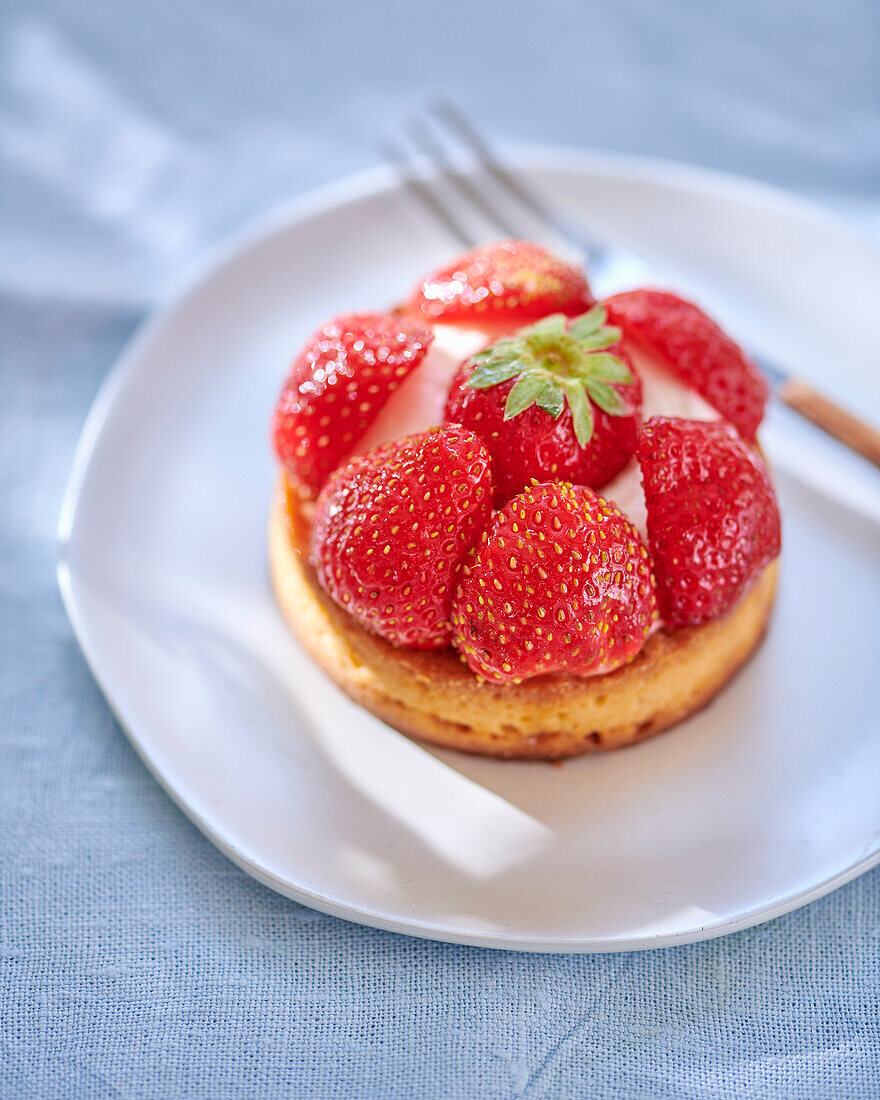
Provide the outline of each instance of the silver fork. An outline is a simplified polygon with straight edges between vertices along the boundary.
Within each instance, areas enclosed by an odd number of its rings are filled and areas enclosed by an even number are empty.
[[[394,168],[408,191],[461,248],[471,248],[485,240],[470,225],[475,214],[491,231],[491,236],[508,238],[535,237],[586,268],[595,292],[602,294],[653,283],[651,268],[641,257],[627,249],[596,240],[562,219],[546,200],[500,160],[470,121],[450,102],[440,99],[404,124],[405,142],[389,140],[379,146],[383,156]],[[774,397],[880,469],[880,431],[850,413],[807,383],[760,356],[752,356],[766,376]],[[462,167],[462,156],[466,156],[471,170]]]

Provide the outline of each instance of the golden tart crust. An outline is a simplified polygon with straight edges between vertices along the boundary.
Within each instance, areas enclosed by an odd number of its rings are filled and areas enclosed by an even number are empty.
[[[743,598],[724,616],[697,627],[654,633],[633,662],[607,675],[583,678],[562,674],[543,675],[517,684],[494,684],[475,678],[452,649],[421,651],[396,647],[365,630],[322,591],[309,564],[307,550],[308,518],[281,478],[274,500],[269,525],[269,566],[276,599],[288,623],[310,655],[347,695],[400,732],[438,745],[470,753],[513,759],[552,760],[627,746],[669,728],[705,706],[751,656],[764,636],[776,595],[777,561],[766,567]]]

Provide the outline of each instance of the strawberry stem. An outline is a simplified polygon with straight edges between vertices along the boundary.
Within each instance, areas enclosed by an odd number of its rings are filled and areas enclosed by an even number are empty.
[[[605,324],[607,317],[604,307],[598,303],[586,313],[570,321],[562,314],[553,314],[511,336],[501,339],[475,357],[476,367],[465,385],[483,390],[516,379],[505,403],[504,420],[510,420],[534,405],[557,420],[567,404],[571,412],[578,445],[585,446],[593,435],[594,421],[591,402],[611,416],[628,415],[627,405],[613,386],[633,382],[632,373],[624,361],[606,350],[621,339],[620,329]]]

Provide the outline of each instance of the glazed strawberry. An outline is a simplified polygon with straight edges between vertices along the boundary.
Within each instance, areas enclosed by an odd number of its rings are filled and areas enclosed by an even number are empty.
[[[625,340],[647,351],[715,408],[720,415],[734,425],[746,441],[753,442],[762,419],[769,392],[768,386],[760,370],[722,329],[696,305],[670,292],[657,290],[635,290],[615,295],[604,301],[610,322],[622,328]]]
[[[473,672],[495,681],[516,681],[551,671],[581,675],[607,672],[632,659],[640,651],[657,611],[650,559],[634,527],[616,508],[587,488],[558,482],[531,486],[501,509],[464,565],[452,608],[453,640]]]
[[[285,470],[307,496],[315,496],[329,475],[354,448],[391,394],[422,360],[433,337],[422,325],[402,316],[379,314],[352,314],[328,322],[311,337],[295,361],[275,409],[272,433],[275,451]]]
[[[395,644],[424,649],[447,645],[450,637],[449,615],[456,574],[463,559],[490,519],[492,491],[489,456],[481,442],[465,428],[451,426],[409,436],[360,457],[333,474],[317,500],[311,540],[311,560],[323,588],[363,626]]]
[[[558,313],[501,340],[466,362],[451,384],[444,420],[466,425],[483,439],[492,457],[496,507],[500,507],[530,481],[565,480],[599,489],[614,478],[629,462],[636,447],[640,423],[641,386],[618,344],[620,330],[605,325],[605,311],[600,304],[571,322]]]
[[[408,308],[430,321],[477,324],[503,322],[520,323],[556,312],[575,315],[587,310],[594,301],[584,274],[577,268],[555,257],[542,247],[532,242],[509,240],[473,249],[426,277],[416,291]]]
[[[725,612],[742,596],[755,575],[780,553],[780,517],[774,492],[761,457],[747,446],[731,426],[723,422],[704,422],[658,417],[646,422],[638,448],[647,508],[647,534],[655,565],[660,611],[667,624],[674,627],[703,623]]]

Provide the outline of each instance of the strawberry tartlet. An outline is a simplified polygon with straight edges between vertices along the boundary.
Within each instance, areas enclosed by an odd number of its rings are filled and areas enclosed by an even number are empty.
[[[781,528],[775,494],[755,438],[769,393],[763,377],[738,346],[698,306],[664,290],[633,290],[596,302],[583,273],[530,242],[508,241],[476,249],[424,279],[404,306],[389,312],[342,315],[316,331],[294,363],[275,410],[271,434],[281,470],[269,534],[270,569],[279,607],[313,658],[351,698],[408,735],[464,751],[508,758],[554,759],[631,744],[683,720],[710,700],[758,647],[774,603]]]

